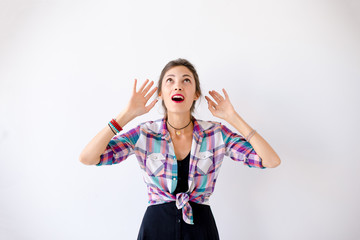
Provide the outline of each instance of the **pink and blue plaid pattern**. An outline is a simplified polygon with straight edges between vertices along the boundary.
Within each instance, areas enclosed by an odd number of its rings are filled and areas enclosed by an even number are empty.
[[[264,169],[261,158],[254,150],[250,143],[246,141],[244,137],[229,130],[226,126],[216,122],[198,120],[194,119],[194,126],[192,144],[190,155],[189,177],[188,181],[189,189],[186,193],[171,194],[175,191],[177,183],[177,162],[172,141],[166,126],[165,118],[154,121],[149,121],[141,124],[125,133],[115,135],[110,141],[105,151],[100,157],[100,162],[95,166],[116,164],[121,162],[134,153],[142,170],[143,170],[143,177],[148,189],[149,203],[151,205],[159,204],[172,201],[176,201],[176,205],[178,209],[182,209],[182,213],[184,221],[189,224],[194,224],[192,209],[188,201],[209,205],[209,198],[213,192],[215,185],[224,156],[227,156],[236,161],[242,162],[249,167],[252,167]]]

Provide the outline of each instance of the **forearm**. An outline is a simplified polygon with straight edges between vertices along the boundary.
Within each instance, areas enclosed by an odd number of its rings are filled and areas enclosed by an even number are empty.
[[[261,135],[257,132],[250,138],[249,142],[253,147],[255,151],[260,157],[262,160],[262,165],[265,167],[272,168],[277,167],[280,163],[281,162],[279,157],[273,149]],[[231,115],[232,116],[225,120],[239,131],[242,136],[246,137],[250,134],[253,129],[253,128],[248,125],[240,116],[240,115],[235,112],[235,113]]]
[[[81,153],[79,159],[83,164],[90,165],[94,165],[98,163],[99,163],[101,154],[104,152],[108,144],[113,137],[114,135],[113,131],[111,130],[109,126],[106,126],[88,143]],[[129,115],[124,111],[118,115],[115,119],[120,126],[123,127],[130,121],[134,118]]]

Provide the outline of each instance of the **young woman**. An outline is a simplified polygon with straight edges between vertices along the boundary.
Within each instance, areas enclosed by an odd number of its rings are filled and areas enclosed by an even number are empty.
[[[185,59],[177,59],[168,63],[162,71],[157,87],[152,88],[155,82],[146,80],[137,91],[137,81],[135,80],[132,96],[126,108],[101,131],[94,137],[81,153],[80,160],[83,164],[100,166],[120,163],[132,154],[136,156],[146,182],[149,196],[149,205],[146,211],[139,230],[138,239],[157,240],[185,239],[208,240],[219,239],[218,230],[209,203],[209,198],[213,192],[215,184],[224,156],[227,156],[250,167],[263,168],[274,168],[280,164],[280,158],[268,143],[240,117],[231,103],[227,92],[223,89],[224,96],[215,91],[208,92],[212,98],[205,96],[208,103],[208,108],[214,116],[224,120],[238,130],[240,134],[232,132],[223,124],[212,121],[204,121],[193,118],[192,113],[196,102],[201,96],[199,77],[193,65]],[[156,91],[165,109],[165,115],[162,119],[142,123],[125,133],[119,133],[127,123],[137,117],[150,111],[158,100],[156,99],[147,105],[150,98],[154,95]]]

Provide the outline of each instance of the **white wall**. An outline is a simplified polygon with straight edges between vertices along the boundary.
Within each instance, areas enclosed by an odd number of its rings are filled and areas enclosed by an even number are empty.
[[[232,101],[240,115],[266,139],[280,156],[283,163],[276,169],[251,169],[228,158],[225,159],[211,202],[221,239],[272,240],[299,239],[360,239],[360,231],[358,226],[360,191],[358,142],[359,127],[360,33],[360,1],[280,0],[258,1],[49,1],[1,0],[0,6],[0,239],[32,240],[53,239],[136,239],[138,231],[148,200],[140,169],[134,156],[117,165],[96,167],[81,164],[78,159],[80,152],[93,136],[121,111],[129,99],[134,78],[157,80],[164,65],[170,60],[180,57],[189,59],[198,69],[203,91],[227,89]],[[158,103],[154,110],[126,126],[125,131],[140,122],[161,117],[161,107]],[[203,99],[196,115],[200,119],[213,119]]]

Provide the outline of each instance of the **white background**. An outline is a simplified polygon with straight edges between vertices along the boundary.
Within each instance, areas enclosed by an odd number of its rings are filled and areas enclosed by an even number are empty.
[[[148,199],[140,168],[134,156],[117,165],[96,167],[80,164],[78,157],[85,145],[121,111],[130,97],[134,77],[142,82],[147,78],[157,81],[161,70],[168,61],[181,57],[189,59],[198,70],[204,95],[210,90],[227,89],[233,104],[244,120],[267,140],[281,158],[282,164],[274,169],[253,169],[225,157],[211,203],[221,239],[272,240],[299,239],[359,239],[360,192],[358,139],[360,116],[359,112],[360,48],[360,1],[340,0],[204,1],[50,1],[0,0],[0,239],[18,240],[67,239],[136,239]],[[125,127],[126,131],[141,122],[163,117],[159,102],[151,112],[136,119]],[[200,119],[222,121],[211,117],[203,97],[194,116]]]

